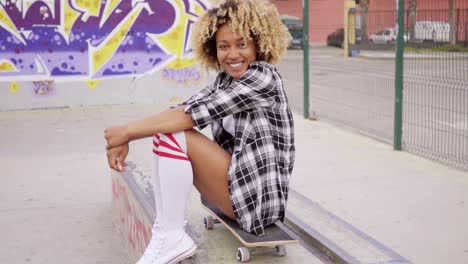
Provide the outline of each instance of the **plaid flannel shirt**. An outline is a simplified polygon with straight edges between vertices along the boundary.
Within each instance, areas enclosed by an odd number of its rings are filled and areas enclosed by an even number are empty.
[[[257,61],[251,64],[246,73],[239,80],[234,80],[231,76],[224,72],[219,73],[213,84],[203,89],[182,104],[186,105],[185,112],[191,114],[194,123],[201,129],[211,123],[212,133],[215,141],[232,155],[228,176],[229,191],[234,213],[241,228],[258,236],[264,235],[264,227],[284,218],[291,174],[293,168],[295,151],[294,141],[293,118],[288,104],[281,77],[274,66],[264,62]],[[222,119],[232,114],[234,121],[234,138],[223,126]]]

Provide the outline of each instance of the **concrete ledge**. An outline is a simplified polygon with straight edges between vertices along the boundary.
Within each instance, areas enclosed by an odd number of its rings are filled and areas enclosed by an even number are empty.
[[[155,217],[155,207],[151,177],[152,173],[148,164],[153,164],[149,161],[150,156],[151,144],[131,146],[131,155],[128,159],[129,166],[125,174],[111,172],[113,195],[113,220],[126,245],[126,250],[131,260],[137,261],[143,252],[151,237],[152,224]],[[188,221],[187,231],[197,245],[196,255],[183,263],[238,263],[235,256],[237,248],[243,245],[222,225],[217,225],[214,230],[205,230],[202,218],[208,214],[201,205],[199,193],[195,189],[190,193],[186,217]],[[252,260],[248,263],[324,263],[320,259],[300,244],[288,245],[288,254],[284,257],[278,257],[267,249],[262,249],[252,254]]]
[[[406,259],[320,206],[299,193],[291,189],[289,198],[288,209],[284,226],[290,233],[294,233],[302,244],[288,246],[288,255],[281,258],[277,257],[273,254],[259,254],[253,257],[251,263],[321,263],[325,262],[344,263],[383,263],[411,263]],[[151,229],[156,214],[155,209],[152,182],[152,168],[148,165],[152,163],[150,152],[151,146],[149,141],[142,144],[135,144],[131,146],[131,153],[128,159],[129,166],[125,174],[111,172],[113,199],[113,220],[125,243],[129,257],[136,262],[143,252],[151,237]],[[230,232],[221,225],[216,226],[215,230],[206,230],[203,225],[203,217],[209,214],[202,207],[198,193],[194,188],[189,197],[186,219],[188,220],[187,230],[198,246],[196,254],[187,262],[196,263],[238,263],[235,257],[236,250],[241,244]]]
[[[136,184],[131,178],[129,173],[122,174],[115,172],[111,172],[112,187],[113,221],[122,237],[125,242],[127,254],[135,263],[144,251],[151,238],[151,233],[154,216],[154,210],[142,192],[138,191],[138,188]],[[134,167],[134,164],[130,163],[130,167]]]
[[[316,203],[312,202],[308,198],[291,189],[289,196],[288,207],[288,211],[286,216],[285,225],[295,232],[307,243],[327,256],[335,263],[350,263],[354,264],[361,263],[376,263],[383,264],[410,263],[409,261],[356,228],[325,209]]]

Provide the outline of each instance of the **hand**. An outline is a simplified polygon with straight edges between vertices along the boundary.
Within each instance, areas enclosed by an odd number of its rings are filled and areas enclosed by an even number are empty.
[[[107,150],[107,155],[108,163],[110,168],[113,169],[118,172],[125,172],[127,164],[125,161],[129,151],[129,147],[128,143],[125,143],[121,145]]]
[[[108,150],[115,147],[119,146],[125,143],[128,143],[129,139],[130,139],[128,134],[127,127],[125,126],[114,126],[112,127],[106,128],[104,131],[104,136],[107,142],[106,150],[107,149]]]

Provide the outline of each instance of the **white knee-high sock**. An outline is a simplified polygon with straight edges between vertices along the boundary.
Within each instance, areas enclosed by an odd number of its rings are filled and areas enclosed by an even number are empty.
[[[185,211],[188,196],[192,188],[193,182],[193,175],[191,163],[187,156],[185,134],[184,132],[169,134],[156,134],[153,138],[154,168],[154,185],[153,183],[156,207],[156,218],[155,225],[163,230],[168,231],[182,229],[185,224]]]

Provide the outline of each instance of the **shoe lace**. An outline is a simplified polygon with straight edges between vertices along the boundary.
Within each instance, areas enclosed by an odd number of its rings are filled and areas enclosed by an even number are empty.
[[[152,237],[149,244],[148,245],[142,258],[146,260],[150,260],[157,259],[160,255],[162,251],[163,248],[165,248],[167,240],[167,236],[163,232],[161,227],[157,225],[154,225],[152,231]]]
[[[166,246],[167,242],[167,238],[166,234],[161,226],[156,223],[153,225],[152,232],[152,237],[142,257],[143,262],[148,262],[150,263],[155,260],[159,258],[162,254],[160,253],[164,253],[163,250]],[[185,229],[187,225],[187,221],[184,221],[184,229]]]

